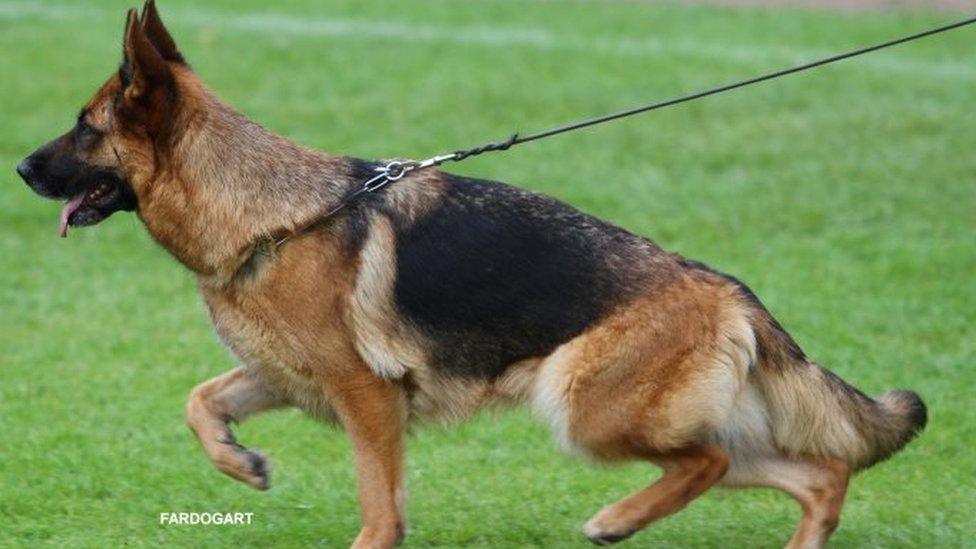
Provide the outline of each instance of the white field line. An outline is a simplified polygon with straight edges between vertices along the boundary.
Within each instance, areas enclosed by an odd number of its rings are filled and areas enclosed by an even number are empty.
[[[454,26],[411,23],[391,20],[384,21],[335,17],[304,17],[270,11],[238,13],[226,13],[193,9],[176,12],[169,16],[170,25],[178,29],[181,25],[194,27],[288,36],[338,38],[349,40],[375,40],[472,45],[493,48],[520,48],[649,57],[681,56],[762,66],[769,70],[825,57],[839,52],[824,50],[732,45],[686,40],[668,40],[652,37],[608,37],[568,35],[543,28],[496,26]],[[839,66],[900,74],[906,76],[937,78],[976,78],[976,58],[972,63],[955,61],[929,61],[894,57],[896,51],[912,45],[894,47],[891,52],[871,55],[843,62]],[[87,11],[78,6],[32,3],[0,2],[0,21],[31,18],[84,19]],[[867,44],[850,44],[851,48]],[[976,32],[965,29],[955,32]]]
[[[34,3],[22,3],[0,2],[0,21],[7,20],[15,20],[47,15],[55,19],[62,19],[74,14],[81,15],[81,11],[71,6],[49,5],[40,2]]]
[[[273,12],[228,15],[219,25],[253,32],[294,35],[298,36],[381,39],[410,42],[434,42],[479,45],[489,47],[522,47],[541,50],[567,50],[583,53],[592,52],[633,56],[660,56],[671,55],[697,57],[717,61],[731,61],[754,65],[786,65],[815,60],[838,53],[838,51],[784,48],[769,48],[706,43],[686,40],[677,41],[648,37],[583,37],[556,33],[543,28],[488,26],[439,26],[391,21],[379,21],[339,18],[301,18]],[[877,70],[945,78],[976,76],[976,60],[972,63],[945,61],[934,62],[880,57],[876,55],[841,63]],[[214,26],[214,15],[200,12],[186,13],[186,21],[193,25]]]

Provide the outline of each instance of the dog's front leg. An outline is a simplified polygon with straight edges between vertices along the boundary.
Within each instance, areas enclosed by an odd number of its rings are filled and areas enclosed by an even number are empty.
[[[364,367],[360,370],[345,374],[330,382],[329,399],[351,439],[357,473],[358,491],[363,526],[352,547],[359,549],[392,547],[402,541],[406,533],[405,498],[403,483],[403,442],[405,433],[407,412],[406,401],[401,388],[390,382],[379,378]]]
[[[229,426],[230,421],[240,422],[250,415],[286,405],[286,400],[270,389],[259,379],[242,368],[237,368],[198,385],[193,391],[187,403],[187,420],[207,454],[220,471],[257,489],[264,490],[268,488],[268,470],[266,459],[259,453],[245,448],[238,444]]]

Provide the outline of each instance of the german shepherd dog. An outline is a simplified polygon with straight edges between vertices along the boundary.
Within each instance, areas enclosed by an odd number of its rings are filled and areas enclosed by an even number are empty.
[[[392,547],[407,533],[403,460],[405,430],[417,419],[462,419],[489,402],[527,403],[551,426],[561,447],[603,461],[646,460],[663,468],[661,479],[598,512],[584,527],[585,536],[599,545],[620,541],[658,519],[679,510],[712,487],[773,487],[799,501],[804,513],[788,547],[822,547],[837,526],[850,475],[885,459],[908,443],[926,424],[926,408],[916,393],[895,390],[873,400],[811,360],[743,283],[551,198],[498,183],[421,170],[349,207],[310,230],[301,229],[340,203],[382,164],[308,150],[266,130],[216,99],[187,64],[150,0],[140,14],[130,9],[125,26],[123,63],[82,109],[73,128],[24,159],[17,170],[36,194],[65,201],[59,229],[96,224],[119,210],[135,211],[155,240],[194,273],[217,332],[241,365],[194,388],[187,404],[188,423],[217,469],[255,488],[268,489],[266,458],[236,442],[229,426],[259,412],[290,406],[344,426],[354,449],[362,525],[353,547]]]

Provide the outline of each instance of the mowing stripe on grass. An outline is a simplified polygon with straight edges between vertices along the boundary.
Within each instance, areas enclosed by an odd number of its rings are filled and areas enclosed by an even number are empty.
[[[304,17],[271,11],[223,13],[215,11],[174,9],[170,18],[170,26],[178,29],[180,25],[291,36],[337,38],[345,40],[380,40],[471,45],[498,48],[518,47],[540,50],[553,50],[635,56],[686,56],[726,62],[731,61],[751,65],[795,64],[836,54],[840,50],[785,48],[769,49],[765,47],[733,46],[726,44],[711,44],[697,40],[666,40],[650,37],[611,37],[569,35],[538,27],[474,26],[421,24],[387,19],[382,21],[339,17]],[[976,76],[976,63],[903,59],[881,56],[872,56],[836,66],[928,77],[972,79]],[[14,2],[0,2],[0,20],[48,17],[77,20],[92,17],[91,11],[75,6],[52,4],[39,5]],[[862,46],[866,44],[848,44],[848,48]],[[878,40],[892,37],[879,36]]]
[[[240,30],[304,36],[381,39],[404,41],[479,45],[491,47],[516,47],[637,56],[680,55],[755,65],[771,63],[793,64],[834,55],[836,51],[821,49],[794,49],[778,48],[774,51],[764,48],[709,44],[698,41],[677,41],[646,37],[620,37],[578,36],[557,33],[543,28],[491,26],[440,26],[402,22],[331,18],[302,18],[270,12],[259,12],[226,17],[221,23]],[[857,60],[858,66],[875,70],[934,76],[972,78],[976,73],[972,64],[947,61],[933,62],[873,57]],[[214,14],[194,11],[186,14],[191,24],[212,26]]]

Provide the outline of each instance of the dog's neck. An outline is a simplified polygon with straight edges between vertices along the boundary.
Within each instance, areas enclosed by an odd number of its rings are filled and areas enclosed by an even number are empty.
[[[200,275],[218,280],[229,279],[247,258],[254,243],[278,232],[295,229],[335,205],[348,187],[349,164],[345,159],[310,150],[266,130],[224,104],[206,90],[197,93],[197,103],[187,110],[180,124],[185,130],[158,178],[166,181],[156,181],[140,199],[140,215],[153,237],[188,267]]]

